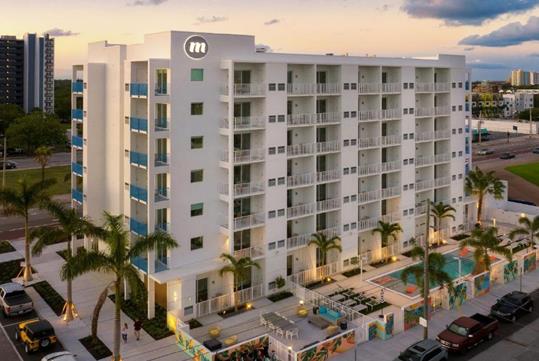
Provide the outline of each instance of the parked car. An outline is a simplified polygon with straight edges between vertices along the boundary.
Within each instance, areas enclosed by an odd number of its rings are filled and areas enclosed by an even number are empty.
[[[6,161],[5,164],[5,168],[8,169],[13,169],[17,168],[17,163],[16,163],[12,161]],[[0,161],[0,170],[3,169],[4,165],[4,162],[2,161]]]
[[[402,352],[395,361],[447,361],[448,357],[447,350],[442,347],[440,343],[434,340],[428,339],[415,343]]]
[[[45,356],[40,360],[42,361],[76,361],[76,355],[73,354],[67,351],[59,351],[61,352],[57,352],[49,354]]]
[[[537,154],[539,154],[539,147],[535,147],[534,149],[533,147],[532,153]]]
[[[508,320],[515,322],[520,317],[526,314],[533,312],[534,306],[533,300],[531,299],[530,295],[524,292],[514,291],[505,295],[496,302],[491,308],[491,316],[504,320]]]
[[[480,150],[476,153],[479,155],[487,155],[492,154],[495,152],[492,149],[488,148],[484,148]]]
[[[50,323],[46,320],[33,319],[19,323],[15,335],[15,339],[23,343],[25,352],[28,353],[34,352],[49,347],[57,342],[57,338],[55,335],[54,329]]]
[[[1,285],[0,286],[0,305],[2,308],[3,313],[7,316],[11,316],[18,315],[30,312],[33,310],[33,303],[31,298],[27,294],[23,286],[17,283],[6,283]]]
[[[515,158],[515,154],[513,153],[507,152],[505,152],[501,154],[500,159],[510,159]]]
[[[499,326],[498,320],[494,318],[477,313],[469,317],[460,317],[447,326],[447,328],[438,335],[437,339],[443,347],[451,351],[464,352],[469,349],[478,344],[484,340],[491,340]]]

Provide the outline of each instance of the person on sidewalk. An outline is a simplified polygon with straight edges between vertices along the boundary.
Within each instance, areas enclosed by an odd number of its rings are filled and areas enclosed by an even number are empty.
[[[128,331],[128,327],[127,323],[124,323],[124,325],[121,330],[121,334],[124,344],[127,343]]]
[[[140,339],[140,331],[142,327],[142,322],[138,319],[136,319],[134,323],[134,334],[136,338],[137,341],[141,340]]]

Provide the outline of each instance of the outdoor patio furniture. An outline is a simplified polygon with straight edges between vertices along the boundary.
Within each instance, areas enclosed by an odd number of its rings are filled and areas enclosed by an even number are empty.
[[[354,306],[353,309],[358,312],[359,312],[367,308],[367,306],[363,304],[361,304]]]
[[[216,339],[210,339],[205,341],[204,340],[203,344],[208,350],[213,351],[219,350],[222,346],[222,343]]]
[[[405,292],[408,294],[413,294],[417,289],[417,287],[413,285],[408,285],[406,288]]]
[[[318,315],[312,315],[309,319],[309,323],[319,328],[320,329],[324,329],[330,325],[330,322],[326,320]]]
[[[320,306],[319,311],[319,316],[327,320],[330,324],[335,324],[342,318],[342,314],[339,312],[325,306]]]
[[[339,302],[340,301],[344,300],[346,297],[342,294],[337,294],[329,298],[333,301]]]
[[[234,335],[223,340],[224,345],[226,346],[230,346],[236,343],[238,339],[238,336]]]
[[[287,330],[286,333],[286,339],[290,338],[291,340],[293,337],[297,337],[295,338],[299,339],[299,328],[294,328],[296,329]]]
[[[326,332],[328,336],[332,336],[336,335],[339,331],[339,327],[335,325],[331,325],[326,328]]]
[[[296,313],[299,317],[303,318],[307,317],[309,313],[309,309],[307,307],[303,306],[299,306]]]
[[[216,326],[213,326],[208,329],[208,335],[209,333],[210,337],[215,338],[219,337],[221,331],[220,327]]]

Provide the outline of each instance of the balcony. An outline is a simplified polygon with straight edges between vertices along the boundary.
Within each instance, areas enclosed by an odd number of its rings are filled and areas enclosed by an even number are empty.
[[[148,129],[148,124],[147,119],[134,117],[130,117],[130,130],[134,132],[143,133],[147,133]]]
[[[360,94],[368,94],[379,93],[381,92],[382,84],[380,83],[361,83],[361,81],[358,85],[358,90]]]
[[[448,129],[444,129],[446,130],[438,130],[434,132],[434,138],[437,140],[447,139],[450,138],[451,134],[451,131]]]
[[[415,84],[415,89],[416,93],[434,92],[434,83],[423,83],[419,82]]]
[[[160,222],[162,223],[157,223],[155,226],[155,231],[168,232],[170,232],[171,228],[171,224],[166,222]]]
[[[234,197],[244,197],[262,193],[264,192],[264,183],[240,183],[233,185],[233,191]],[[219,184],[219,194],[228,196],[229,190],[228,184]]]
[[[317,212],[326,212],[338,209],[341,207],[341,198],[332,198],[334,199],[329,199],[316,202],[316,206]]]
[[[336,94],[340,93],[340,84],[336,83],[317,83],[316,86],[316,90],[317,94]]]
[[[83,119],[83,110],[81,109],[72,109],[71,112],[71,116],[72,120],[77,121],[82,121]]]
[[[83,193],[82,191],[75,189],[73,189],[71,190],[72,200],[74,200],[81,204],[83,203],[83,197],[84,199]]]
[[[358,195],[358,201],[360,204],[363,203],[368,203],[370,202],[379,200],[380,198],[381,191],[379,190],[374,190],[370,191],[360,191]]]
[[[155,156],[155,166],[166,166],[170,164],[170,154],[166,153],[156,153]]]
[[[315,212],[316,208],[316,203],[304,203],[306,204],[301,204],[297,205],[287,208],[287,217],[288,219],[295,218],[312,215]]]
[[[287,238],[287,250],[294,249],[305,246],[309,243],[312,238],[313,238],[312,233],[304,233],[306,234],[301,234],[292,236]]]
[[[315,84],[307,83],[288,83],[287,86],[287,94],[292,95],[310,95],[315,93]]]
[[[155,84],[155,88],[154,86],[155,92],[153,93],[157,96],[168,95],[168,88],[167,84]]]
[[[131,83],[130,86],[130,96],[133,97],[137,97],[139,98],[143,97],[147,97],[148,93],[148,85],[145,83]]]
[[[381,145],[383,146],[387,146],[400,145],[401,143],[401,139],[400,135],[389,135],[385,136],[382,136],[381,139]]]
[[[417,168],[418,167],[423,166],[427,166],[433,164],[434,160],[434,156],[416,156],[415,163]]]
[[[232,223],[233,231],[237,231],[250,228],[257,227],[264,225],[265,221],[265,213],[257,213],[255,214],[247,215],[234,218]],[[224,227],[226,230],[228,228],[228,224],[225,224]]]
[[[380,137],[372,137],[368,138],[359,138],[358,141],[358,145],[359,149],[364,149],[368,148],[379,147],[380,145]]]
[[[317,142],[316,145],[316,152],[318,153],[322,153],[339,152],[340,150],[340,141],[336,140],[332,141],[322,142]]]
[[[74,81],[76,82],[72,82],[72,86],[71,89],[73,93],[83,93],[83,91],[84,85],[82,81]]]
[[[336,112],[328,112],[326,113],[316,113],[316,124],[340,123],[340,113]]]
[[[140,270],[146,273],[148,272],[148,261],[146,257],[138,256],[136,256],[131,259],[131,264]]]
[[[397,222],[401,219],[400,214],[400,212],[391,212],[381,216],[380,219],[383,222],[389,223],[393,223]]]
[[[233,130],[245,130],[260,129],[264,129],[265,125],[265,116],[247,116],[245,117],[234,117],[232,122]],[[224,119],[222,123],[221,128],[225,129],[229,129],[230,125],[229,119]]]
[[[264,252],[264,248],[259,246],[253,246],[251,247],[238,250],[235,250],[233,254],[235,259],[239,259],[247,257],[253,259],[264,257],[265,253]]]
[[[340,169],[335,169],[331,170],[323,171],[316,173],[316,180],[318,183],[322,183],[336,181],[340,180],[341,174]]]
[[[146,203],[148,198],[147,197],[147,190],[143,188],[134,185],[130,185],[130,197],[135,200],[144,203]]]
[[[415,136],[416,142],[431,141],[434,139],[434,132],[417,132],[417,130]]]
[[[294,187],[308,186],[314,184],[314,173],[305,173],[303,174],[293,175],[287,177],[287,187],[291,188]]]
[[[439,178],[435,178],[434,183],[434,187],[442,187],[450,185],[451,179],[450,177],[441,177]]]
[[[166,258],[161,259],[157,258],[156,257],[154,264],[155,262],[155,272],[161,272],[169,269],[168,266],[168,264]]]
[[[236,164],[239,163],[245,163],[263,161],[264,159],[265,152],[264,148],[258,148],[256,149],[237,150],[232,153],[232,159],[230,160],[228,151],[223,152],[221,157],[221,161],[225,162],[229,162],[231,161]]]
[[[359,113],[359,120],[362,121],[379,120],[380,118],[380,110],[360,110]]]
[[[382,162],[381,165],[380,170],[381,168],[381,172],[387,172],[396,171],[400,169],[401,163],[400,161],[389,161],[387,162]]]
[[[381,190],[381,198],[383,199],[395,197],[399,196],[401,194],[401,190],[400,186],[393,186],[395,187],[391,187],[383,188]]]
[[[77,175],[82,177],[83,175],[83,165],[79,163],[76,162],[72,162],[71,168],[73,173]]]
[[[436,107],[435,108],[435,115],[440,116],[446,116],[450,115],[451,109],[451,107],[449,106],[438,106]]]
[[[155,121],[155,126],[154,124],[155,131],[165,131],[169,130],[169,123],[167,119],[168,118],[156,118]]]
[[[385,93],[400,93],[401,89],[401,83],[382,83],[382,92]]]
[[[424,180],[418,181],[415,183],[415,187],[416,191],[420,191],[427,190],[433,188],[434,184],[434,179],[430,179],[428,180]]]
[[[170,188],[168,187],[157,187],[157,188],[155,191],[155,196],[154,198],[155,202],[165,201],[170,199]]]
[[[232,95],[237,97],[248,96],[261,96],[265,95],[266,89],[266,85],[263,83],[246,83],[242,84],[233,84]],[[228,86],[225,86],[225,95],[228,95],[229,91],[228,90]]]
[[[79,136],[73,135],[72,134],[71,142],[72,146],[78,148],[82,149],[83,147],[83,138]]]
[[[448,82],[436,82],[434,88],[436,92],[449,92],[450,90],[450,83]]]
[[[416,117],[428,117],[433,116],[435,112],[434,108],[416,108],[415,113]]]
[[[314,124],[314,117],[313,119],[314,114],[310,113],[305,113],[303,114],[291,114],[287,115],[287,122],[288,126],[308,126]]]
[[[287,156],[290,157],[302,156],[311,155],[314,153],[315,145],[314,143],[304,143],[306,144],[301,144],[291,145],[287,146]]]
[[[449,162],[451,159],[451,155],[448,153],[443,153],[441,154],[436,154],[434,157],[434,163],[440,163]]]
[[[134,233],[139,236],[146,236],[148,233],[148,228],[147,224],[140,222],[133,218],[130,218],[130,224],[129,222],[130,227],[130,231]]]
[[[147,167],[148,163],[147,154],[137,152],[133,151],[130,151],[130,164],[133,165],[140,167]]]
[[[359,231],[363,231],[376,228],[378,225],[379,218],[377,217],[367,217],[360,220],[359,219],[358,225],[358,229]]]
[[[361,166],[358,167],[358,174],[361,176],[365,176],[380,173],[381,168],[381,164],[377,163],[379,164],[373,164]]]

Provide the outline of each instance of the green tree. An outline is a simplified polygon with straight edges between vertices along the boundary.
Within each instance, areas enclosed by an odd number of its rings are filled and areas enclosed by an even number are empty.
[[[525,121],[529,121],[530,113],[530,109],[527,109],[518,113],[518,119]],[[532,121],[538,121],[539,119],[539,108],[534,107],[534,108],[531,109],[532,115]]]
[[[530,242],[535,244],[539,243],[539,216],[535,216],[532,221],[527,217],[520,217],[518,222],[521,226],[514,229],[508,234],[511,239],[515,239],[517,235],[522,235],[527,237]]]
[[[66,143],[66,135],[64,130],[58,120],[54,115],[44,113],[39,111],[35,111],[25,116],[16,119],[8,128],[6,132],[10,146],[23,148],[28,154],[32,154],[38,146],[54,146]]]
[[[382,221],[378,221],[378,225],[377,228],[373,229],[371,233],[374,235],[378,233],[380,235],[381,243],[381,247],[383,248],[387,247],[392,246],[397,239],[398,233],[403,231],[399,223],[391,223]]]
[[[49,199],[47,189],[56,182],[50,179],[30,185],[25,177],[17,182],[17,187],[0,190],[0,203],[3,207],[4,214],[10,216],[10,215],[23,217],[24,223],[24,230],[25,238],[24,247],[25,249],[23,273],[23,280],[25,284],[32,281],[32,273],[30,247],[32,240],[29,227],[30,213],[31,208],[37,207],[45,201]]]
[[[491,195],[496,199],[502,199],[505,186],[494,174],[494,171],[484,172],[477,167],[475,169],[469,172],[465,180],[465,191],[477,198],[477,222],[480,223],[481,221],[484,199],[487,194]]]
[[[12,104],[0,104],[0,135],[4,134],[11,123],[16,119],[24,116],[23,110],[18,105]]]
[[[40,146],[35,150],[34,154],[34,158],[37,163],[40,164],[41,170],[41,181],[43,182],[45,178],[45,169],[48,164],[49,160],[52,155],[52,147],[48,146]]]
[[[255,262],[249,257],[244,257],[237,259],[232,255],[224,253],[221,255],[221,259],[229,264],[222,267],[219,272],[221,277],[222,276],[227,273],[231,273],[233,276],[234,287],[234,291],[239,290],[243,283],[249,279],[250,274],[252,267],[260,269],[260,265]],[[234,297],[234,310],[237,311],[239,306],[236,297]]]
[[[431,202],[431,214],[434,220],[433,228],[436,233],[437,231],[437,240],[438,246],[441,242],[441,232],[443,224],[443,219],[450,219],[455,220],[454,212],[455,214],[456,210],[451,206],[442,202],[434,203],[436,202]]]
[[[120,349],[120,322],[122,298],[122,286],[124,282],[128,284],[134,298],[139,299],[146,294],[137,270],[131,263],[131,259],[153,250],[166,250],[177,247],[177,242],[166,233],[159,231],[137,239],[130,247],[129,234],[123,227],[123,215],[113,215],[104,211],[104,226],[98,230],[98,238],[106,245],[107,253],[96,248],[89,251],[83,250],[73,257],[62,266],[61,273],[62,280],[72,279],[83,274],[94,271],[112,274],[115,278],[100,295],[100,299],[105,298],[109,287],[113,286],[115,295],[114,328],[114,341],[113,356],[115,361],[121,360]],[[97,320],[100,315],[97,311],[97,318],[92,320],[92,338],[97,338]]]
[[[55,89],[54,94],[54,110],[59,119],[63,121],[69,121],[71,118],[71,80],[56,80],[54,85]]]
[[[460,242],[460,248],[461,250],[467,247],[472,247],[474,250],[474,254],[475,265],[474,274],[478,274],[490,269],[491,263],[490,253],[494,253],[506,258],[509,261],[511,261],[512,255],[509,249],[501,245],[501,241],[497,236],[497,229],[494,227],[489,227],[484,229],[479,227],[473,229],[469,237]]]
[[[44,201],[40,208],[46,209],[57,221],[59,225],[38,228],[31,233],[31,238],[35,240],[32,249],[32,255],[40,255],[44,248],[52,244],[56,244],[60,240],[67,240],[65,258],[68,263],[72,257],[72,240],[81,236],[92,237],[96,237],[100,236],[100,232],[98,228],[91,223],[88,219],[81,217],[75,209],[71,208],[67,208],[61,204],[53,201]],[[72,279],[68,278],[66,281],[67,285],[67,298],[64,306],[63,317],[64,321],[71,322],[74,318],[76,313],[72,293]]]
[[[429,282],[431,287],[441,286],[442,287],[448,287],[449,290],[453,290],[452,280],[449,274],[443,270],[447,261],[442,254],[435,252],[429,252],[428,266]],[[420,263],[409,266],[402,271],[401,276],[402,281],[406,286],[413,278],[421,291],[420,295],[424,295],[424,282],[423,278],[424,274],[424,261],[425,255],[423,247],[415,246],[410,252],[413,259],[421,259]]]
[[[308,246],[313,245],[317,247],[319,253],[321,266],[327,265],[327,255],[331,250],[335,250],[342,253],[342,248],[340,244],[340,236],[334,236],[328,239],[325,233],[320,232],[312,234],[313,238],[309,241]]]

